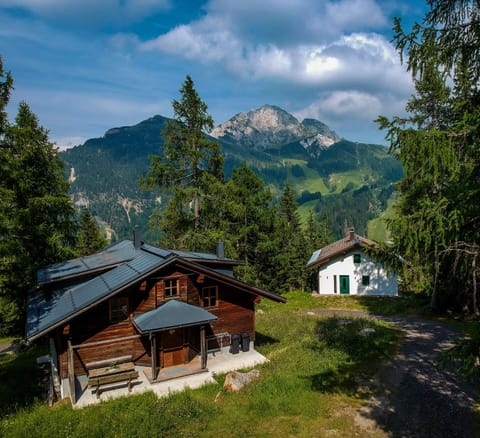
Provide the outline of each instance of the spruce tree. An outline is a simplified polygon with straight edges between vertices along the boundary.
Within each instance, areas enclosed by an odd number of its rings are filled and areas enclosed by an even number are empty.
[[[107,240],[102,234],[95,220],[87,208],[83,208],[80,214],[79,229],[77,236],[76,246],[75,249],[78,256],[84,256],[92,254],[106,247],[107,245]]]
[[[0,220],[2,235],[0,242],[0,256],[2,260],[0,267],[0,330],[9,331],[20,322],[25,313],[26,294],[36,283],[36,270],[40,267],[60,260],[71,255],[71,245],[74,234],[73,209],[68,193],[68,184],[65,178],[63,163],[59,158],[55,146],[48,140],[48,132],[38,124],[38,120],[26,103],[21,102],[14,123],[9,125],[3,115],[3,122],[0,152]],[[7,81],[2,84],[2,114],[8,101],[9,88],[12,84],[7,74]]]
[[[307,272],[306,265],[309,256],[302,228],[296,200],[290,185],[287,181],[280,201],[275,219],[272,223],[272,231],[269,239],[261,245],[261,259],[263,264],[262,279],[267,286],[277,291],[291,291],[295,289],[304,289],[306,285]]]
[[[208,195],[208,188],[204,182],[207,174],[212,175],[219,180],[223,179],[223,156],[220,152],[220,145],[208,139],[205,133],[213,129],[213,118],[207,113],[208,108],[206,103],[202,101],[195,88],[192,78],[188,75],[180,91],[182,99],[173,101],[174,120],[168,123],[163,133],[165,142],[162,155],[151,155],[151,166],[142,184],[147,188],[163,188],[174,192],[164,219],[159,222],[164,231],[166,241],[174,241],[175,245],[198,250],[195,234],[201,232],[201,223],[200,210],[201,198]],[[168,235],[172,230],[175,234],[174,238]],[[186,239],[187,234],[191,236]]]
[[[226,184],[226,204],[228,231],[235,253],[235,257],[242,261],[243,265],[237,269],[237,274],[246,281],[253,282],[258,282],[258,274],[263,269],[258,257],[258,247],[264,241],[270,239],[270,228],[273,212],[271,204],[272,200],[271,192],[266,186],[263,180],[247,167],[246,163],[242,163],[240,167],[234,169],[231,179]]]

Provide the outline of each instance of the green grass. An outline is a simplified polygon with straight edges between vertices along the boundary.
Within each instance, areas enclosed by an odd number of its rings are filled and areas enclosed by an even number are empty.
[[[288,301],[288,306],[281,306],[275,311],[289,313],[292,309],[297,310],[324,309],[353,310],[363,311],[381,315],[406,314],[418,314],[426,316],[430,316],[429,303],[429,298],[416,294],[410,294],[403,297],[360,296],[331,295],[319,296],[314,296],[308,293],[300,292],[292,292],[284,294]],[[259,307],[263,309],[269,309],[277,305],[269,301],[263,300]]]
[[[149,393],[115,400],[79,410],[73,410],[69,403],[60,403],[50,409],[29,396],[27,402],[10,405],[7,399],[1,400],[8,405],[8,412],[0,421],[0,436],[13,437],[48,437],[54,431],[57,436],[83,437],[87,436],[120,437],[152,436],[171,437],[218,437],[325,436],[333,430],[336,436],[371,436],[358,429],[354,421],[356,409],[368,399],[369,393],[361,382],[367,381],[377,369],[380,362],[392,356],[396,350],[399,332],[387,324],[370,319],[339,320],[335,318],[322,318],[310,315],[305,310],[323,308],[330,304],[304,293],[287,293],[288,304],[262,303],[257,314],[257,349],[271,361],[259,368],[261,377],[238,393],[225,393],[221,390],[225,375],[216,376],[220,385],[211,384],[197,390],[191,390],[160,399]],[[31,380],[31,375],[24,369],[16,374],[10,374],[2,389],[15,392],[20,378],[26,386]],[[33,364],[37,351],[18,354],[13,361]],[[367,327],[376,329],[370,336],[361,336],[360,330]],[[358,307],[365,306],[360,302],[351,302]],[[336,301],[335,307],[347,305]],[[5,364],[0,364],[0,372],[4,371]],[[13,373],[12,366],[8,365],[8,373]],[[215,398],[220,391],[220,395],[216,403]]]
[[[387,208],[379,217],[372,220],[368,222],[367,227],[368,237],[373,240],[378,242],[387,241],[389,238],[389,233],[387,229],[386,222],[385,220],[394,215],[394,208],[395,200],[393,197],[388,200],[387,204]]]
[[[19,337],[0,337],[0,344],[11,343],[17,341],[21,340],[20,339]]]
[[[41,391],[37,383],[38,372],[35,366],[35,358],[46,353],[46,347],[35,347],[26,352],[14,354],[5,354],[0,356],[0,418],[17,410],[23,407],[28,406],[40,399]]]
[[[364,184],[363,176],[360,172],[356,171],[351,171],[353,172],[337,173],[331,174],[329,180],[329,186],[335,190],[331,191],[334,193],[341,193],[344,188],[351,182],[356,189]]]

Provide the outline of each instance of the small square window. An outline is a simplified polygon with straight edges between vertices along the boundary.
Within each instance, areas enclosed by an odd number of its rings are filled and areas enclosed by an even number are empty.
[[[216,286],[209,286],[207,287],[203,287],[201,293],[202,297],[203,307],[209,308],[213,307],[217,307],[218,297],[218,287]]]
[[[356,264],[361,263],[361,254],[354,254],[354,263]]]
[[[165,298],[168,298],[177,297],[179,293],[179,280],[177,279],[166,279],[168,280],[164,280],[164,288]]]
[[[370,283],[370,279],[369,275],[363,275],[362,278],[362,285],[364,286],[368,286]]]
[[[109,316],[110,322],[114,324],[123,321],[127,318],[128,314],[128,297],[121,297],[117,298],[112,298],[109,302]]]

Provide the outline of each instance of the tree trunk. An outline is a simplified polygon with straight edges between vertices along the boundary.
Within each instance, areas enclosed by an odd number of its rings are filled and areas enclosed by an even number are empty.
[[[478,307],[477,295],[477,291],[476,270],[476,261],[477,255],[473,256],[472,264],[472,268],[473,274],[472,272],[473,278],[473,310],[476,316],[480,316],[480,311]]]
[[[199,227],[199,200],[198,193],[196,190],[194,193],[194,201],[193,199],[194,205],[194,230],[197,231],[198,231]]]

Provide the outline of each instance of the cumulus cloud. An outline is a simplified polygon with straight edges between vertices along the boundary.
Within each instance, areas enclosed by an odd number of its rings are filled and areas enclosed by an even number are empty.
[[[302,110],[300,102],[293,103],[300,115],[315,117],[340,127],[341,119],[348,119],[352,123],[368,123],[371,130],[371,121],[380,114],[389,114],[413,91],[410,76],[399,62],[399,57],[392,45],[382,33],[390,26],[380,2],[373,0],[262,0],[210,0],[205,7],[205,15],[194,21],[183,24],[139,45],[141,51],[155,51],[201,63],[207,66],[220,66],[232,76],[252,82],[259,81],[269,82],[269,87],[277,87],[292,103],[300,90],[304,90],[302,98],[305,105]],[[310,93],[310,102],[306,104],[306,93]]]
[[[333,86],[337,83],[352,80],[360,83],[366,73],[371,80],[371,72],[379,71],[400,77],[403,70],[398,61],[398,57],[389,42],[379,34],[371,32],[355,32],[354,28],[365,29],[386,25],[386,19],[375,0],[342,0],[337,2],[304,0],[287,1],[277,0],[253,1],[213,0],[207,4],[205,16],[188,24],[184,24],[139,45],[142,51],[158,51],[204,63],[218,62],[228,71],[243,78],[284,80],[296,85]],[[406,83],[408,79],[406,74],[401,82]]]
[[[394,115],[401,115],[405,114],[406,97],[388,94],[377,94],[353,90],[338,91],[327,92],[319,96],[310,104],[293,113],[300,120],[307,118],[314,118],[322,121],[336,130],[341,135],[350,140],[366,142],[383,142],[384,133],[377,131],[374,121],[380,114],[390,117]]]
[[[382,109],[382,103],[378,97],[367,93],[354,90],[348,91],[335,91],[326,95],[320,100],[313,103],[301,110],[296,112],[296,116],[301,120],[305,118],[314,118],[324,120],[329,120],[344,119],[354,117],[366,121],[370,121],[381,113]]]

